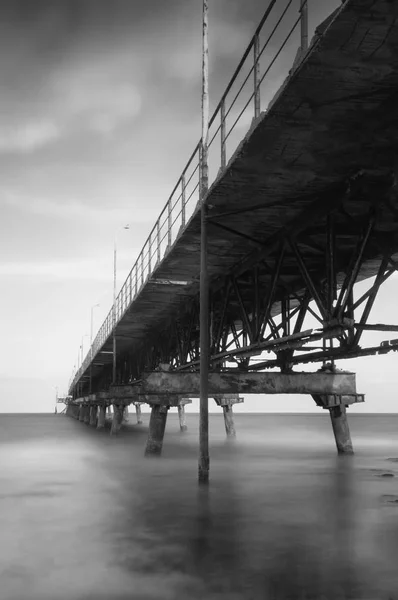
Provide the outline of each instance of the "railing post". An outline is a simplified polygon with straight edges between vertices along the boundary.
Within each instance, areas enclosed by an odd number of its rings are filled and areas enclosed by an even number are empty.
[[[130,296],[129,294],[130,304],[132,301],[132,273],[130,270],[129,279],[129,288]]]
[[[157,232],[156,236],[157,240],[157,262],[160,262],[161,258],[161,250],[160,231],[160,220],[159,218],[156,224]]]
[[[221,168],[225,169],[226,165],[226,127],[225,104],[225,99],[222,99],[220,114],[221,122]]]
[[[170,198],[168,202],[168,247],[170,247],[172,242],[172,199]]]
[[[254,55],[254,115],[257,120],[260,114],[260,90],[259,86],[260,78],[260,70],[259,59],[260,49],[259,36],[257,33],[254,37],[254,43],[253,47]]]
[[[135,296],[137,296],[138,290],[138,260],[135,265]]]
[[[150,276],[152,271],[151,264],[151,260],[152,242],[152,232],[151,232],[148,239],[148,275]]]
[[[300,0],[300,13],[301,17],[300,21],[301,27],[301,55],[308,50],[308,0]]]
[[[202,142],[201,140],[199,147],[199,167],[198,172],[199,170],[199,199],[201,202],[201,200],[203,196],[202,188],[203,184],[202,171]]]
[[[183,173],[181,179],[181,223],[183,227],[185,226],[186,218],[186,211],[185,207],[186,197],[186,186],[185,173]]]
[[[143,285],[144,281],[144,253],[142,250],[141,255],[141,285]]]

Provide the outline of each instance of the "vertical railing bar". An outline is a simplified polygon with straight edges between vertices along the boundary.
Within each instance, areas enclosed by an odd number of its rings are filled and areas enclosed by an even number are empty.
[[[148,243],[149,244],[148,251],[148,274],[150,277],[152,270],[151,260],[152,242],[152,231],[149,236]]]
[[[186,210],[185,206],[186,200],[186,182],[185,173],[183,173],[181,179],[181,223],[183,227],[185,227],[186,217]]]
[[[172,206],[171,197],[168,202],[168,221],[167,219],[168,225],[168,247],[169,249],[172,243]]]
[[[158,218],[157,225],[157,262],[160,262],[161,258],[160,238],[160,221]]]
[[[141,256],[141,286],[143,285],[144,281],[144,254],[142,251]]]
[[[226,165],[226,127],[225,104],[225,99],[222,100],[220,113],[221,123],[221,168],[225,169]]]
[[[301,17],[300,21],[301,27],[301,58],[303,58],[303,54],[308,50],[308,0],[300,0],[300,13]]]
[[[259,69],[260,65],[259,61],[260,43],[259,36],[257,33],[254,37],[254,43],[253,47],[254,57],[254,115],[257,120],[260,114],[260,88],[259,84],[260,80],[260,71]]]
[[[135,267],[135,297],[137,296],[138,290],[138,262],[136,262]]]

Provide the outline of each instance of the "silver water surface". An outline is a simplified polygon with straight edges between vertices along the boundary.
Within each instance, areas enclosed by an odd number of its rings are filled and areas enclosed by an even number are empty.
[[[63,416],[3,415],[0,420],[0,600],[169,599],[287,600],[320,599],[386,600],[398,597],[398,576],[396,566],[398,534],[398,463],[388,459],[398,457],[398,415],[355,415],[353,410],[349,416],[356,456],[337,458],[328,415],[236,415],[237,439],[233,443],[226,441],[221,415],[211,415],[211,488],[197,489],[197,415],[188,415],[188,432],[180,435],[176,414],[169,415],[161,460],[143,458],[149,415],[144,415],[144,426],[129,424],[116,439],[109,436],[109,430],[99,431]]]

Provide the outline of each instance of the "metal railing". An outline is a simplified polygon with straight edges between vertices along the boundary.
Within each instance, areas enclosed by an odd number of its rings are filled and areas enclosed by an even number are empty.
[[[292,59],[301,59],[307,50],[308,30],[308,0],[271,0],[268,7],[209,122],[209,182],[213,183],[226,166],[236,148],[252,125],[254,119],[259,119],[261,108],[270,102],[292,68]],[[148,237],[139,255],[116,298],[114,319],[112,307],[94,339],[92,346],[75,375],[70,390],[74,387],[111,334],[114,328],[143,288],[155,269],[166,255],[183,230],[198,205],[200,177],[200,140],[194,150]],[[273,73],[277,73],[275,80],[271,80]],[[276,39],[280,32],[281,40]],[[264,85],[266,76],[268,85]],[[282,78],[279,71],[284,73]]]

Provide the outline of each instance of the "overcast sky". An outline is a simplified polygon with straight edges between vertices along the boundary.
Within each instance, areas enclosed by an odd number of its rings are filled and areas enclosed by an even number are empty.
[[[200,136],[201,0],[0,0],[0,204],[1,350],[0,411],[52,410],[56,387],[65,392],[83,336],[87,352],[91,305],[101,304],[95,311],[95,333],[110,308],[112,299],[112,249],[115,235],[118,240],[118,285],[123,281]],[[210,0],[210,104],[215,107],[265,9],[264,0]],[[360,391],[368,394],[367,410],[394,410],[394,357],[350,363],[360,374]],[[274,399],[247,399],[244,409],[249,410],[312,410],[312,400],[291,398],[276,408]],[[392,298],[398,283],[391,281],[386,284],[376,317],[394,322]],[[319,0],[310,7],[311,23],[319,22],[341,3],[337,0]],[[286,71],[275,74],[274,83],[287,75]],[[121,228],[130,222],[129,232]]]

